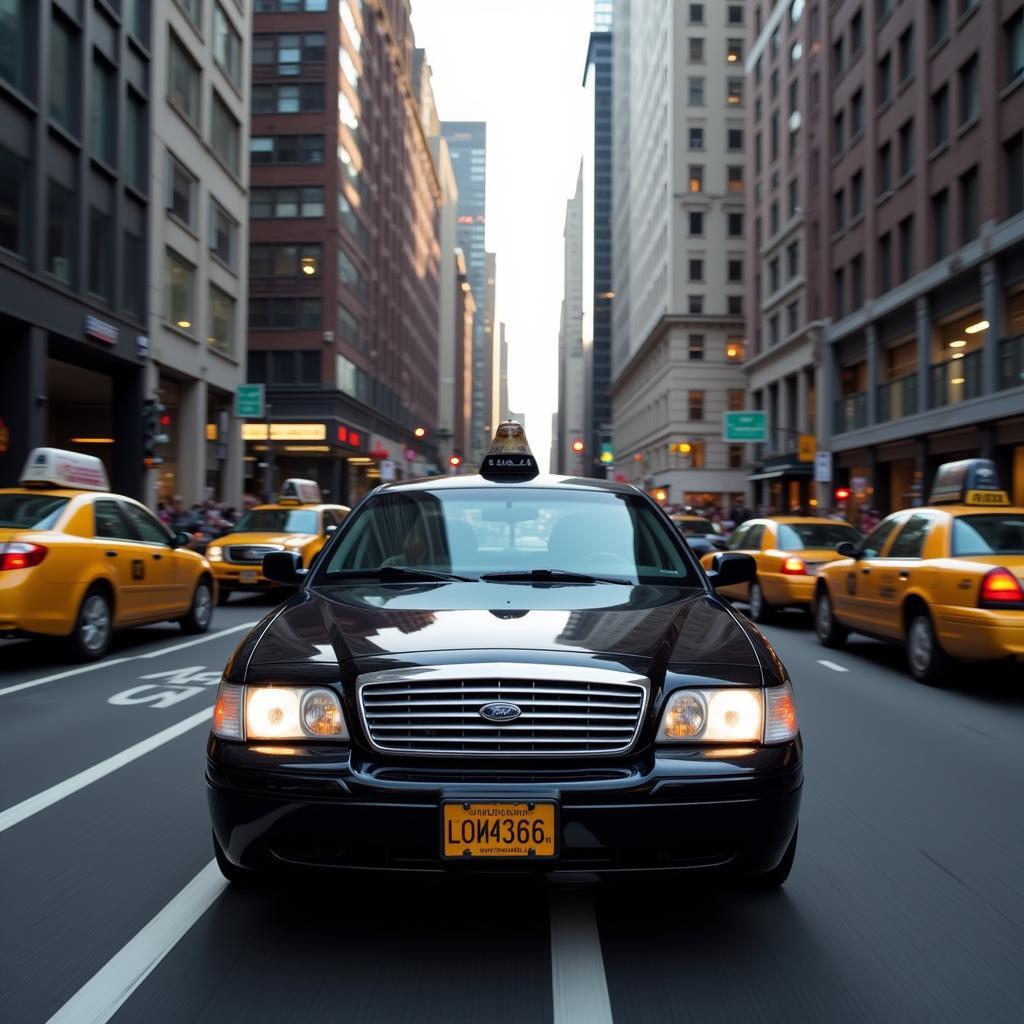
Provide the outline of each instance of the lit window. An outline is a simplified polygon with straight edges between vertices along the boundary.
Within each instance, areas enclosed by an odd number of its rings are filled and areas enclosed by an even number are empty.
[[[746,348],[744,340],[740,338],[728,338],[726,342],[725,353],[727,361],[732,362],[742,362],[745,358]]]

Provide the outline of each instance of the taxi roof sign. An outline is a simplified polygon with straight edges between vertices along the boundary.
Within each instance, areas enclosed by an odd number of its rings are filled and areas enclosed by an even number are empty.
[[[995,465],[990,459],[975,458],[942,464],[936,472],[931,494],[931,505],[964,504],[984,506],[1007,506],[1011,504],[1008,494],[1002,488]]]
[[[322,500],[322,494],[318,483],[312,480],[297,478],[289,478],[284,481],[279,498],[279,504],[319,504]]]
[[[490,448],[481,465],[480,474],[487,478],[527,479],[537,476],[539,468],[530,448],[522,424],[513,420],[507,420],[498,425]]]
[[[48,486],[62,489],[108,491],[109,485],[105,467],[99,458],[87,454],[52,448],[37,448],[30,452],[19,482],[27,486]]]

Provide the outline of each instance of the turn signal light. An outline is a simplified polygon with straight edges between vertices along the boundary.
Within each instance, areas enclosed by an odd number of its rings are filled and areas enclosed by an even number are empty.
[[[23,569],[35,566],[41,563],[46,556],[48,549],[44,546],[32,543],[12,542],[0,546],[0,571],[9,570]]]
[[[979,604],[1001,606],[1024,603],[1024,591],[1016,577],[1005,568],[1000,567],[994,569],[987,573],[982,582],[979,597]]]
[[[806,575],[806,567],[803,559],[796,557],[787,557],[784,561],[781,568],[782,574],[789,575]]]

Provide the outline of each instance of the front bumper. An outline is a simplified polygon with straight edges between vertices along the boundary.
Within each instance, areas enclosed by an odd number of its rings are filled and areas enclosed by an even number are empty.
[[[697,750],[642,756],[627,762],[581,762],[573,766],[532,768],[459,763],[451,766],[373,763],[348,748],[251,746],[226,743],[210,737],[206,777],[213,830],[229,861],[248,868],[312,867],[425,872],[522,871],[560,874],[613,875],[640,871],[703,870],[748,876],[773,869],[780,861],[796,829],[802,785],[801,741],[773,747],[742,750]],[[441,801],[446,800],[546,799],[558,802],[559,855],[555,860],[451,861],[440,858]]]
[[[218,563],[213,563],[214,575],[220,591],[249,591],[253,592],[270,590],[279,585],[273,583],[263,576],[259,566]]]

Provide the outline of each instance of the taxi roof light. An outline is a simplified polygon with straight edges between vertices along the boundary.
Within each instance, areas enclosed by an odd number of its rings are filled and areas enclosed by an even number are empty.
[[[319,504],[322,500],[322,493],[319,485],[315,480],[296,478],[289,478],[284,481],[279,497],[278,504]]]
[[[37,448],[30,452],[19,481],[24,486],[46,486],[79,490],[108,491],[109,485],[105,467],[99,457],[55,448]]]
[[[46,556],[48,550],[45,546],[33,543],[21,542],[10,542],[6,544],[0,544],[0,571],[12,570],[29,568],[40,564]]]
[[[1002,606],[1024,604],[1024,592],[1019,581],[1010,571],[1003,567],[997,567],[988,572],[983,579],[979,593],[979,606]]]
[[[930,499],[931,505],[960,504],[987,506],[1009,506],[1011,502],[1006,491],[1002,489],[995,463],[988,459],[977,458],[945,463],[939,467],[935,476]]]
[[[480,473],[487,479],[530,480],[538,474],[539,468],[530,448],[522,424],[513,420],[501,422],[496,430],[491,446],[481,465]]]

